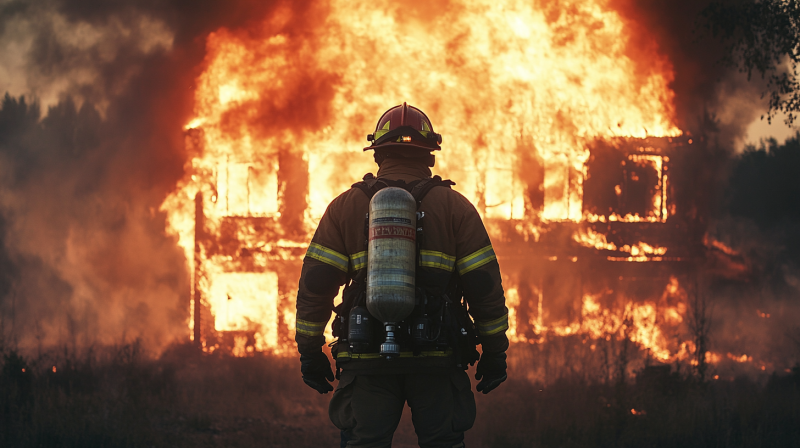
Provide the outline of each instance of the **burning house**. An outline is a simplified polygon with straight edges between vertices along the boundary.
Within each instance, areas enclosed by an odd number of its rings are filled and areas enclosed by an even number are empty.
[[[759,112],[760,85],[717,63],[721,42],[691,34],[706,2],[532,1],[459,0],[392,3],[332,0],[323,2],[238,2],[200,6],[171,2],[131,2],[99,9],[48,5],[8,10],[8,39],[9,94],[3,102],[3,181],[0,227],[4,234],[1,335],[28,352],[69,343],[74,349],[139,341],[153,354],[190,339],[209,353],[294,355],[295,293],[303,255],[327,204],[375,167],[364,138],[384,110],[405,101],[426,111],[443,140],[433,172],[456,182],[454,188],[476,206],[488,229],[500,263],[510,314],[510,365],[536,371],[550,358],[577,373],[599,371],[629,344],[636,363],[669,363],[688,370],[703,352],[692,330],[694,302],[705,296],[714,304],[713,329],[706,357],[721,377],[785,370],[798,361],[800,271],[794,234],[791,201],[794,183],[762,181],[772,172],[752,159],[751,174],[735,177],[730,169],[747,160],[733,150]],[[734,189],[760,207],[735,207],[722,199]]]
[[[279,11],[258,29],[236,32],[223,29],[208,36],[205,68],[196,85],[196,118],[186,126],[187,175],[161,207],[169,216],[169,231],[178,236],[193,277],[190,326],[193,339],[207,351],[225,350],[241,357],[257,352],[293,353],[296,284],[307,244],[329,201],[375,167],[369,156],[361,155],[361,141],[381,111],[405,100],[427,111],[444,140],[434,171],[457,182],[455,189],[470,199],[484,218],[501,265],[510,313],[510,340],[519,344],[577,335],[594,350],[593,342],[621,338],[637,344],[652,359],[663,362],[689,358],[695,346],[682,329],[687,317],[687,292],[707,254],[704,223],[693,202],[688,163],[704,144],[676,128],[670,65],[653,47],[632,59],[625,43],[633,39],[618,13],[593,2],[576,4],[570,14],[548,15],[530,5],[467,5],[443,27],[428,30],[431,44],[418,57],[423,70],[414,81],[388,62],[411,53],[417,41],[392,39],[411,26],[389,20],[387,33],[364,34],[376,17],[356,23],[335,1],[328,12],[329,27],[300,39],[280,31],[292,11]],[[370,48],[383,48],[382,58],[370,58]]]
[[[304,160],[286,152],[270,160],[228,160],[202,173],[209,181],[194,197],[194,223],[193,280],[191,313],[192,338],[210,351],[221,348],[239,356],[245,356],[259,350],[276,349],[292,343],[293,315],[284,314],[292,305],[296,287],[295,273],[299,271],[307,245],[308,231],[304,226],[305,196],[308,191],[308,174],[303,172]],[[202,145],[202,130],[190,130],[187,134],[187,145]]]
[[[504,274],[512,316],[511,338],[518,342],[536,342],[549,335],[566,335],[592,331],[597,338],[621,325],[624,318],[636,319],[633,339],[653,351],[653,357],[667,362],[678,354],[662,334],[661,325],[680,323],[686,305],[663,291],[677,292],[680,280],[687,281],[703,257],[703,234],[693,231],[690,218],[680,215],[681,208],[671,200],[670,170],[677,152],[691,150],[691,138],[619,138],[595,143],[581,169],[563,165],[550,166],[536,158],[525,162],[529,180],[511,194],[522,198],[524,206],[518,216],[486,218]],[[192,337],[208,351],[223,350],[242,356],[265,350],[280,352],[293,341],[293,300],[296,293],[296,279],[312,229],[305,220],[310,183],[304,156],[279,152],[267,160],[228,160],[195,174],[208,180],[194,196],[194,245],[193,249]],[[186,134],[187,147],[202,154],[203,129],[189,129]],[[611,322],[600,323],[597,309],[623,309]],[[495,205],[479,201],[484,216]],[[551,181],[556,176],[562,184]]]

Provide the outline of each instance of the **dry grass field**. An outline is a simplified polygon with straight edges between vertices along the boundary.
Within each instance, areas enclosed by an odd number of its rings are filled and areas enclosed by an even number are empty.
[[[24,358],[9,350],[4,354],[0,387],[0,447],[337,447],[339,433],[329,422],[326,411],[329,395],[321,396],[301,383],[298,360],[262,356],[250,358],[198,355],[191,347],[177,346],[157,358],[146,357],[136,344],[90,352],[78,358],[62,353],[47,353],[34,358]],[[662,372],[620,382],[594,384],[565,376],[545,386],[513,377],[490,395],[478,395],[478,417],[475,427],[467,435],[467,447],[756,447],[800,446],[800,368],[792,372],[760,382],[745,378],[704,383],[673,373]],[[395,436],[394,447],[413,447],[416,441],[407,411]]]

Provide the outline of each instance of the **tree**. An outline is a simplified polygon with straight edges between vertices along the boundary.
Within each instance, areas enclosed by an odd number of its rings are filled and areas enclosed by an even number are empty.
[[[798,74],[798,64],[800,60],[800,2],[796,0],[745,0],[729,1],[724,2],[716,1],[711,3],[702,11],[701,15],[706,27],[714,36],[722,39],[726,46],[726,52],[721,61],[737,67],[751,79],[754,72],[759,74],[768,82],[763,95],[769,98],[769,108],[767,116],[769,122],[779,111],[787,115],[786,123],[790,125],[794,122],[796,113],[800,111],[800,78]]]
[[[790,261],[795,264],[800,264],[800,233],[796,232],[800,224],[800,180],[797,175],[800,171],[800,133],[780,144],[772,139],[760,143],[758,147],[748,146],[744,152],[738,155],[731,166],[730,177],[725,192],[726,212],[736,218],[742,218],[755,224],[763,233],[765,244],[768,240],[776,248],[778,259],[773,261]]]
[[[708,366],[706,355],[708,351],[710,339],[712,316],[712,311],[708,301],[708,297],[700,289],[699,281],[695,281],[694,298],[690,305],[687,323],[695,346],[695,350],[693,354],[694,362],[694,369],[700,382],[704,382]]]

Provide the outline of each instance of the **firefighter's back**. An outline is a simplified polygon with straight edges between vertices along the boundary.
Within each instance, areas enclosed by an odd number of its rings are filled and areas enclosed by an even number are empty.
[[[335,312],[332,349],[339,381],[329,407],[330,419],[342,432],[343,447],[388,447],[407,402],[421,446],[463,447],[464,432],[472,426],[475,416],[475,403],[466,369],[478,359],[477,344],[482,344],[483,354],[477,368],[478,390],[487,393],[505,380],[508,318],[497,259],[478,212],[466,198],[451,188],[453,183],[431,175],[432,153],[442,141],[422,112],[405,104],[388,110],[379,121],[375,133],[369,135],[378,165],[378,178],[369,175],[332,201],[321,220],[305,257],[298,289],[296,335],[304,382],[321,393],[330,392],[334,375],[321,348],[326,342],[323,334],[331,312]],[[401,235],[414,239],[413,284],[410,313],[398,322],[378,322],[368,306],[367,284],[389,284],[400,281],[391,277],[409,272],[406,260],[392,269],[392,250],[381,251],[368,242],[379,230],[381,235]],[[377,227],[370,234],[370,199],[383,188],[403,188],[413,196],[417,210],[414,236]],[[388,269],[371,268],[370,256],[382,256]],[[343,284],[342,299],[334,308],[334,298]],[[370,291],[369,306],[381,301]],[[413,208],[406,216],[415,217]]]

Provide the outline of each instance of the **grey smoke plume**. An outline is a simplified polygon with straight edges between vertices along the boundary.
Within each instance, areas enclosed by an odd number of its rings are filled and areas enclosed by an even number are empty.
[[[181,176],[184,162],[182,129],[192,109],[193,82],[204,54],[204,35],[222,26],[236,26],[267,15],[271,3],[230,5],[206,1],[117,1],[0,1],[0,89],[11,94],[3,99],[0,123],[0,324],[5,342],[26,349],[64,343],[79,346],[114,343],[141,337],[153,350],[187,336],[189,286],[182,252],[165,232],[164,216],[157,208]]]

